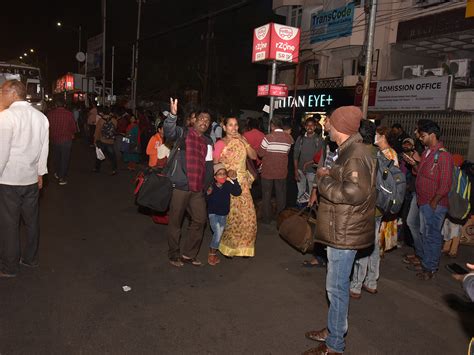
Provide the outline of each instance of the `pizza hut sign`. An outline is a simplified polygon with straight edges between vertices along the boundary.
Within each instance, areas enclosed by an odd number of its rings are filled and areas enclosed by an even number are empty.
[[[252,62],[261,62],[274,61],[296,63],[298,62],[298,58],[300,39],[300,29],[284,25],[269,23],[269,24],[259,27],[254,30],[252,60]]]

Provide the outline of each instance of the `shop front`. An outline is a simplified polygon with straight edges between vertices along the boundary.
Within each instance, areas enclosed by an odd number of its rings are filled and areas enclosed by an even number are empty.
[[[470,160],[474,160],[474,144],[471,136],[474,131],[474,106],[466,105],[474,95],[469,95],[473,90],[464,90],[460,91],[453,88],[453,76],[441,76],[374,82],[371,86],[369,100],[369,118],[380,120],[380,124],[389,127],[395,123],[401,124],[407,133],[412,135],[419,119],[430,119],[438,123],[442,131],[442,140],[450,152],[460,154]],[[361,105],[361,87],[356,87],[355,105]]]

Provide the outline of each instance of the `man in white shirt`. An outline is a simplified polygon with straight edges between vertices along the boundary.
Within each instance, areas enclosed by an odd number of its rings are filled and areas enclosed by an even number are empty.
[[[38,267],[39,223],[39,212],[38,205],[39,191],[42,187],[43,177],[47,172],[47,165],[49,138],[49,124],[46,116],[26,102],[26,88],[22,83],[16,80],[10,80],[3,83],[0,89],[0,107],[8,108],[0,112],[0,247],[0,277],[13,277],[18,274],[19,264],[30,267]],[[26,242],[24,250],[20,254],[20,239],[19,228],[20,216],[23,220],[26,230]]]

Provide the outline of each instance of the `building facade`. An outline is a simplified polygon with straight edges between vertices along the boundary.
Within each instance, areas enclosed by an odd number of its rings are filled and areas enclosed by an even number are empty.
[[[470,142],[474,134],[473,116],[474,107],[474,17],[466,17],[466,1],[426,0],[378,0],[372,62],[372,78],[373,84],[369,117],[380,119],[385,126],[398,122],[405,126],[407,131],[412,130],[419,118],[431,118],[439,123],[443,130],[443,139],[450,150],[463,155],[470,160],[474,160],[474,143]],[[365,70],[365,59],[369,0],[356,1],[336,0],[273,0],[273,8],[275,13],[285,18],[287,25],[301,28],[301,42],[298,66],[279,66],[278,82],[287,84],[294,97],[298,97],[299,92],[316,95],[333,90],[344,93],[346,104],[348,95],[353,94],[355,104],[359,103],[360,88]],[[397,91],[400,87],[424,88],[435,84],[438,80],[443,83],[441,91],[418,90],[380,94],[381,87],[396,86]],[[429,95],[436,96],[436,105],[426,101]],[[325,111],[320,106],[306,111]],[[338,96],[334,96],[334,102],[337,107]]]

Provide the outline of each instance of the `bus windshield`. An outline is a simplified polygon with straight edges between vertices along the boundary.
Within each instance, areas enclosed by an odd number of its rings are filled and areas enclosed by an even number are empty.
[[[28,82],[26,87],[27,91],[27,100],[31,102],[37,102],[42,100],[42,96],[41,87],[39,83],[32,82]]]

